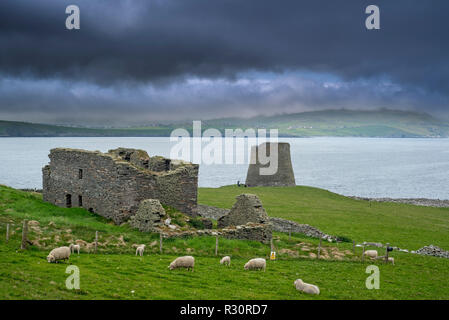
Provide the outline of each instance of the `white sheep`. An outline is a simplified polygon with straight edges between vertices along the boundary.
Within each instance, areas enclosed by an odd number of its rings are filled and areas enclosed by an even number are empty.
[[[378,253],[377,250],[368,250],[364,252],[364,255],[370,257],[372,259],[376,259],[378,257]]]
[[[226,265],[230,266],[231,260],[232,259],[228,256],[223,257],[220,261],[220,264]]]
[[[257,270],[257,269],[265,271],[266,269],[266,260],[262,258],[255,258],[250,260],[244,265],[244,269],[247,270]]]
[[[136,257],[137,255],[138,253],[140,256],[144,256],[143,255],[146,245],[142,244],[143,245],[139,245],[136,249]]]
[[[51,251],[47,257],[47,261],[50,263],[52,262],[56,262],[59,260],[68,260],[70,256],[71,252],[70,248],[66,246],[62,247],[56,248]]]
[[[168,267],[171,270],[178,268],[184,268],[191,269],[193,272],[194,270],[194,264],[195,262],[194,257],[190,256],[182,256],[184,257],[179,257],[172,261]]]
[[[71,253],[72,255],[75,251],[76,250],[79,255],[80,251],[80,245],[76,244],[77,245],[73,244],[70,244],[69,249],[70,247]]]
[[[294,285],[297,290],[305,293],[312,294],[320,294],[320,290],[319,290],[318,286],[311,284],[306,283],[301,280],[302,279],[298,279],[294,281]]]

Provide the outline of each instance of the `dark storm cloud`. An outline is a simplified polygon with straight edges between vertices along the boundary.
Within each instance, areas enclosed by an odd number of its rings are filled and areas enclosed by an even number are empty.
[[[226,0],[222,1],[185,0],[150,1],[146,0],[121,1],[117,0],[46,0],[42,1],[4,0],[0,4],[0,36],[2,47],[0,58],[0,71],[13,75],[29,74],[39,77],[59,77],[76,78],[104,83],[127,80],[150,81],[179,76],[194,75],[210,77],[234,75],[238,72],[249,70],[265,71],[299,69],[332,72],[349,78],[366,77],[387,74],[399,81],[444,91],[449,90],[449,77],[447,17],[449,1],[399,0],[391,1],[381,0],[371,1],[357,0],[323,1]],[[374,2],[381,8],[381,31],[367,31],[364,27],[364,8]],[[81,31],[69,31],[65,29],[65,6],[76,3],[81,9]]]
[[[449,93],[449,46],[447,27],[448,1],[402,0],[286,0],[282,1],[266,0],[50,0],[31,1],[19,0],[1,0],[0,5],[0,80],[0,117],[51,121],[92,120],[112,121],[125,115],[135,122],[147,114],[149,118],[169,118],[199,115],[210,117],[238,114],[247,115],[339,107],[369,108],[384,107],[441,112],[447,110]],[[381,10],[381,31],[367,31],[364,25],[365,9],[368,4],[377,4]],[[81,12],[81,30],[65,30],[65,7],[71,4],[79,5]]]

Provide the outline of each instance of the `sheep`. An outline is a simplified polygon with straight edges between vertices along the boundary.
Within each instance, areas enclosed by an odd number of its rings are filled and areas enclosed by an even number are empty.
[[[364,255],[370,257],[372,259],[376,259],[378,257],[378,253],[377,250],[368,250],[364,252]]]
[[[144,256],[143,255],[146,245],[142,244],[143,245],[139,245],[136,249],[136,257],[137,255],[138,253],[140,256]]]
[[[265,271],[266,269],[266,260],[262,258],[255,258],[250,260],[244,265],[244,269],[246,270],[250,270],[252,269],[256,270],[257,269]]]
[[[69,247],[66,246],[62,247],[56,248],[51,251],[47,257],[47,261],[50,263],[52,262],[56,262],[59,260],[68,260],[70,256],[71,252],[71,250]]]
[[[182,256],[184,257],[179,257],[172,261],[168,267],[171,270],[178,268],[187,268],[188,270],[191,269],[193,273],[194,269],[194,264],[195,262],[194,257],[190,256]]]
[[[70,247],[71,253],[72,255],[75,251],[76,250],[79,255],[80,251],[80,245],[76,244],[77,245],[73,244],[70,244],[69,249]]]
[[[301,280],[302,279],[298,279],[294,281],[294,285],[297,290],[309,294],[314,294],[319,295],[320,293],[318,286],[311,284],[306,283]]]
[[[232,259],[228,256],[223,257],[220,261],[220,264],[226,265],[230,266],[231,260]]]

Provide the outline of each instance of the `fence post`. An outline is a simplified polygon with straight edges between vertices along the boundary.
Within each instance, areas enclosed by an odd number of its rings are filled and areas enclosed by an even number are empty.
[[[96,231],[95,236],[95,242],[94,251],[95,255],[97,253],[98,241],[98,231]]]
[[[159,246],[160,252],[162,255],[162,251],[163,249],[162,250],[163,246],[163,239],[162,232],[160,232],[160,242]]]
[[[291,230],[292,228],[290,224],[289,233],[289,242],[291,239]]]
[[[217,257],[218,253],[218,236],[216,236],[215,250],[215,254]]]
[[[355,253],[355,241],[353,241],[353,249],[352,250],[354,255]]]
[[[320,259],[320,252],[321,248],[322,238],[320,237],[319,245],[318,250],[317,258]]]
[[[389,247],[389,243],[387,243],[386,246],[385,262],[386,263],[388,263],[388,257],[389,253],[388,249]]]
[[[363,245],[362,260],[362,262],[364,262],[365,246],[366,243],[364,241]]]
[[[9,239],[9,225],[10,227],[9,222],[6,227],[6,243],[8,243]]]
[[[25,220],[23,222],[22,234],[21,249],[27,249],[27,243],[28,239],[27,238],[28,226],[28,222],[29,221]]]

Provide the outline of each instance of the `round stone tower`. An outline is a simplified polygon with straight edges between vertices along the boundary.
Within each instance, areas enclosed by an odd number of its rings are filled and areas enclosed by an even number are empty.
[[[246,183],[247,187],[262,186],[296,186],[295,179],[291,161],[290,148],[290,143],[278,143],[268,142],[257,146],[253,146],[251,152],[251,159],[247,174]]]

